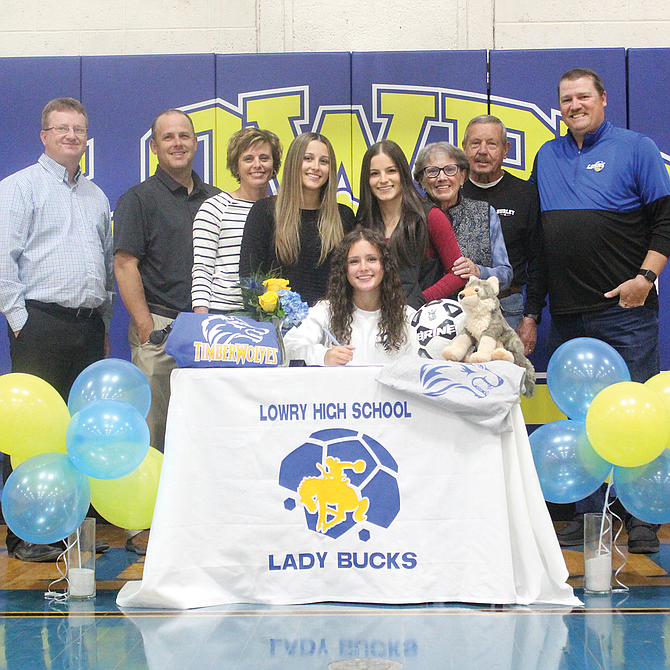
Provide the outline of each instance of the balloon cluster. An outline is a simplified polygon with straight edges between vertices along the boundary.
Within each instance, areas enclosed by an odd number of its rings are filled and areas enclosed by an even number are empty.
[[[561,345],[550,359],[547,371],[547,385],[551,396],[557,406],[569,419],[549,423],[532,432],[530,442],[536,467],[545,499],[555,503],[568,503],[583,499],[596,490],[613,470],[615,488],[624,507],[633,515],[652,524],[670,522],[670,450],[670,407],[670,372],[663,372],[642,384],[630,381],[630,375],[624,360],[616,350],[602,341],[590,338],[576,338]]]
[[[151,524],[163,455],[151,446],[146,419],[151,403],[151,391],[147,380],[141,371],[129,362],[118,359],[106,359],[88,366],[77,378],[71,389],[67,405],[53,387],[38,377],[18,372],[0,376],[0,451],[11,456],[14,470],[5,484],[2,496],[2,511],[7,524],[21,539],[38,544],[49,544],[63,539],[79,527],[86,515],[90,504],[109,522],[125,528],[147,528]]]

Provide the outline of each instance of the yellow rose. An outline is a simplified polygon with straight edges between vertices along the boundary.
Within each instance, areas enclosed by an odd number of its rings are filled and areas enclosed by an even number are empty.
[[[289,281],[281,278],[271,278],[264,281],[263,284],[266,288],[268,292],[271,291],[275,292],[283,289],[290,290]]]
[[[273,312],[277,306],[278,298],[279,297],[277,292],[273,290],[269,290],[262,294],[259,298],[259,304],[265,312]]]

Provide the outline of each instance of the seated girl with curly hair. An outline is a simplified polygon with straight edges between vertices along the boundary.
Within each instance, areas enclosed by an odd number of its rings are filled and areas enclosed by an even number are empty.
[[[417,349],[413,331],[409,325],[414,310],[406,305],[396,261],[380,233],[367,228],[357,228],[344,238],[333,253],[326,298],[310,308],[308,317],[300,326],[289,331],[284,339],[288,359],[302,359],[309,365],[364,365],[389,363],[399,356],[414,353]]]

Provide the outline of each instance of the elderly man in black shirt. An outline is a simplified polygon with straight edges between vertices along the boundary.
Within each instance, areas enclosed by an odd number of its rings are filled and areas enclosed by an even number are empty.
[[[507,321],[522,337],[528,353],[534,348],[535,330],[531,339],[524,339],[524,328],[520,327],[524,313],[524,301],[522,291],[524,284],[528,293],[544,290],[541,283],[537,289],[537,265],[532,262],[538,257],[542,242],[540,222],[540,205],[537,187],[503,170],[502,165],[507,156],[510,147],[505,126],[499,118],[489,115],[482,115],[472,119],[466,129],[462,145],[470,163],[470,177],[463,186],[463,196],[484,201],[496,209],[499,216],[509,259],[513,269],[513,278],[510,288],[500,293],[501,308]],[[539,321],[539,315],[532,317]]]

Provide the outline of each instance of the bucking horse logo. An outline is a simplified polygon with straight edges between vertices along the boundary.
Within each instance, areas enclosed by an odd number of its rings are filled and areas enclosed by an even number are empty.
[[[328,530],[345,520],[347,512],[353,512],[353,519],[358,522],[365,521],[370,499],[364,497],[360,497],[358,493],[350,484],[350,480],[344,473],[344,469],[350,469],[357,473],[362,473],[366,467],[365,461],[361,460],[354,462],[342,462],[339,458],[327,457],[325,461],[325,466],[320,463],[315,464],[322,474],[318,477],[305,477],[298,487],[297,492],[301,503],[311,515],[318,511],[317,531],[326,534]]]

